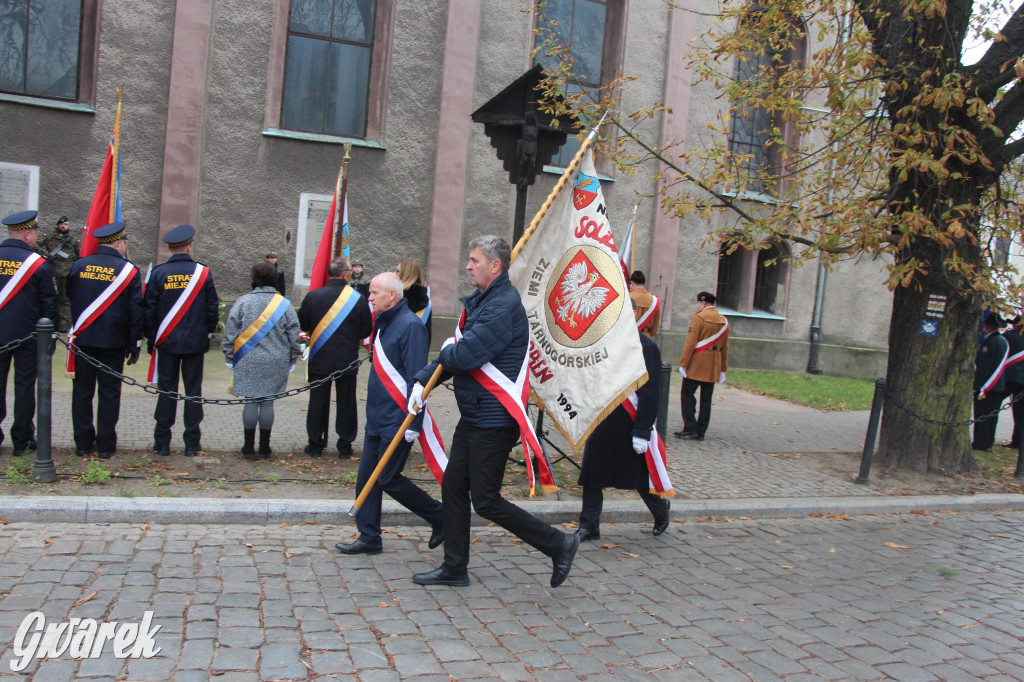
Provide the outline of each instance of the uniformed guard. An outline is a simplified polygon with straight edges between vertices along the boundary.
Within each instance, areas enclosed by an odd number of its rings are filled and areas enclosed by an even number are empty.
[[[60,319],[57,327],[59,332],[67,332],[71,325],[72,319],[70,301],[67,289],[67,280],[71,270],[72,262],[79,256],[81,245],[81,237],[72,231],[70,222],[67,216],[62,215],[57,222],[56,229],[45,237],[42,242],[37,245],[37,249],[48,261],[54,272]]]
[[[646,282],[646,277],[642,271],[637,270],[633,272],[629,279],[629,295],[635,307],[634,314],[638,330],[649,338],[653,338],[657,335],[660,328],[661,314],[661,300],[647,290],[645,286]]]
[[[216,330],[219,319],[218,297],[209,268],[192,260],[194,226],[181,224],[162,237],[172,254],[168,261],[153,269],[144,297],[144,327],[148,351],[151,355],[149,382],[156,382],[160,390],[178,392],[180,374],[186,396],[201,396],[204,358],[210,346],[209,336]],[[160,394],[155,412],[154,448],[159,455],[170,456],[171,428],[175,422],[176,406],[174,399]],[[203,410],[201,403],[186,401],[183,408],[185,456],[195,456],[201,449],[200,439]]]
[[[679,365],[679,371],[684,378],[681,394],[681,401],[684,430],[674,432],[676,437],[703,441],[709,424],[715,383],[724,383],[728,364],[729,322],[715,307],[717,296],[705,291],[698,294],[697,312],[692,316]],[[700,405],[698,414],[696,393],[700,389]]]
[[[52,268],[45,259],[33,250],[37,242],[37,211],[25,211],[10,215],[1,221],[10,235],[0,246],[0,347],[33,335],[39,318],[45,318],[56,321],[58,313]],[[12,349],[0,352],[0,423],[6,416],[6,391],[8,375],[13,361],[15,370],[14,383],[14,417],[10,432],[15,456],[36,449],[34,422],[36,402],[37,346],[34,337]],[[0,444],[5,439],[0,429]]]
[[[67,282],[73,321],[67,337],[72,348],[91,357],[118,373],[123,371],[126,356],[128,365],[134,364],[139,358],[142,334],[142,313],[141,280],[138,268],[126,258],[127,240],[125,222],[116,222],[92,231],[98,245],[95,254],[75,260]],[[116,450],[121,390],[121,380],[72,353],[68,357],[68,370],[73,374],[72,411],[73,430],[77,456],[87,456],[94,446],[100,458],[110,458]],[[98,402],[95,425],[93,421],[93,398],[98,386]]]

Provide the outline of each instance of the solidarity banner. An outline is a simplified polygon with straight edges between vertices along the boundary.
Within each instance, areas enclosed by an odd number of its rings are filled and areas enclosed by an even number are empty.
[[[536,398],[577,452],[594,427],[648,379],[630,300],[590,149],[535,230],[524,235],[508,275],[519,291],[527,314],[531,335],[529,356],[530,386]]]

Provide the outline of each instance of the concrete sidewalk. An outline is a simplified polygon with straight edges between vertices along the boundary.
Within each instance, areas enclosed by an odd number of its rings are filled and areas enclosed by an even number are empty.
[[[673,517],[805,515],[816,512],[840,513],[922,508],[926,505],[978,507],[984,497],[965,498],[937,497],[908,502],[853,483],[854,468],[845,479],[831,476],[771,455],[786,453],[861,452],[868,419],[868,412],[823,412],[727,387],[718,387],[708,437],[701,443],[673,438],[672,432],[681,428],[678,381],[674,381],[670,396],[667,445],[671,477],[678,496],[673,501]],[[0,514],[9,520],[71,519],[113,522],[143,517],[165,522],[267,523],[282,520],[346,520],[351,500],[252,500],[190,499],[188,504],[155,498],[19,497],[0,497]],[[151,448],[155,397],[137,387],[124,387],[118,433],[121,450]],[[206,405],[202,443],[206,450],[236,453],[241,441],[241,406]],[[305,425],[307,398],[305,393],[278,401],[272,442],[276,453],[301,451],[306,442]],[[70,418],[70,381],[59,372],[54,384],[53,446],[73,448]],[[430,408],[446,441],[451,436],[459,416],[452,391],[439,386],[429,399]],[[226,391],[229,374],[217,352],[208,356],[203,396],[210,398],[230,398]],[[575,519],[579,503],[544,499],[521,502],[552,522]],[[648,520],[646,508],[638,501],[608,503],[605,518],[621,521]],[[994,496],[981,506],[1023,507],[1024,496]],[[395,505],[386,505],[387,524],[418,522]],[[359,400],[364,401],[369,365],[360,367]],[[546,434],[552,444],[568,452],[568,445],[553,428]],[[1008,438],[1013,421],[1002,419],[997,438]],[[128,373],[143,382],[145,358]],[[181,409],[172,448],[181,449]],[[303,385],[300,366],[290,381],[289,388]],[[0,450],[0,455],[10,455],[9,440]],[[2,423],[5,433],[9,430],[10,416]],[[12,407],[11,390],[8,386],[8,408]],[[361,430],[355,448],[361,449]]]

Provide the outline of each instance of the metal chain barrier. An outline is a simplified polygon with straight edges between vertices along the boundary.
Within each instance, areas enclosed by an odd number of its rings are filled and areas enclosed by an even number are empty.
[[[886,389],[885,398],[892,401],[896,407],[909,416],[922,422],[938,426],[971,426],[977,423],[983,422],[997,417],[1000,412],[1011,408],[1014,403],[1024,399],[1024,392],[1012,397],[1008,402],[991,412],[975,418],[965,420],[951,421],[940,420],[928,417],[918,414],[905,405],[894,395]]]
[[[24,338],[10,342],[0,347],[0,354],[6,353],[14,350],[30,340],[34,340],[37,334],[33,333],[32,334]]]
[[[357,367],[371,357],[369,354],[357,360],[327,376],[304,385],[278,394],[256,397],[221,399],[205,398],[201,396],[187,396],[176,392],[162,390],[152,384],[140,382],[133,378],[117,371],[85,353],[79,349],[75,349],[76,360],[86,361],[100,371],[117,378],[124,384],[138,387],[149,394],[166,396],[176,400],[208,405],[241,405],[285,398],[305,392],[341,377],[350,370]],[[59,342],[71,351],[68,342],[58,337]]]

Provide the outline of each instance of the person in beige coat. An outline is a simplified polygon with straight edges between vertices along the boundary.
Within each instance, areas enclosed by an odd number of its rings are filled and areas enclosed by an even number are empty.
[[[660,329],[661,313],[661,302],[645,288],[646,278],[643,272],[637,270],[631,275],[629,283],[629,295],[635,306],[634,315],[638,325],[639,331],[649,338],[654,338]],[[639,325],[641,320],[646,314],[646,320],[641,328]],[[655,310],[648,315],[648,311],[654,306]]]
[[[684,430],[674,432],[676,437],[703,441],[710,421],[712,399],[715,383],[724,383],[728,357],[728,320],[715,308],[716,296],[708,292],[700,292],[697,297],[697,312],[692,316],[678,370],[684,377],[681,398]],[[697,413],[696,391],[700,388],[700,400],[699,417]]]

